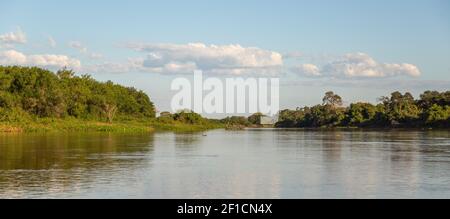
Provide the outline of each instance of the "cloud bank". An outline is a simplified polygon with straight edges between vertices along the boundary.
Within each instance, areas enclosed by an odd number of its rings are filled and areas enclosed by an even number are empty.
[[[22,53],[15,50],[8,50],[6,51],[0,52],[0,65],[11,65],[34,66],[38,66],[47,68],[52,69],[59,69],[65,67],[74,69],[78,69],[81,67],[81,63],[79,60],[71,58],[67,56],[63,55],[44,54],[30,55],[26,55]]]
[[[321,76],[320,70],[319,69],[316,65],[310,64],[303,64],[291,68],[291,72],[292,71],[304,76]]]
[[[291,68],[291,71],[300,75],[307,76],[319,76],[339,78],[378,78],[400,76],[417,77],[422,74],[417,66],[407,63],[402,63],[398,64],[394,63],[379,63],[365,53],[351,53],[343,56],[324,65],[320,69],[318,66],[311,64],[305,64]]]
[[[219,74],[236,75],[255,74],[274,75],[278,74],[280,69],[283,65],[282,55],[277,52],[265,50],[254,47],[244,47],[240,45],[207,45],[200,43],[191,43],[187,44],[129,44],[125,47],[147,54],[142,60],[142,69],[148,71],[167,74],[174,73],[192,73],[193,70],[198,69],[210,74]]]

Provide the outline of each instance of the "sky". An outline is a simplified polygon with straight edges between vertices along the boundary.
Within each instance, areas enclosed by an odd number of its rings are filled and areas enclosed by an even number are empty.
[[[0,65],[40,66],[52,70],[68,67],[80,74],[89,74],[101,81],[107,80],[144,90],[155,103],[159,110],[168,110],[173,93],[170,89],[171,80],[179,76],[189,77],[193,70],[203,70],[204,75],[218,77],[280,77],[280,108],[289,108],[320,103],[322,95],[329,89],[341,95],[345,103],[364,101],[375,103],[378,97],[389,94],[395,90],[412,92],[416,96],[426,90],[448,90],[450,83],[450,0],[368,0],[364,1],[352,0],[279,1],[247,0],[210,1],[205,0],[177,1],[126,1],[106,0],[88,1],[84,0],[70,1],[42,0],[38,1],[0,0]]]

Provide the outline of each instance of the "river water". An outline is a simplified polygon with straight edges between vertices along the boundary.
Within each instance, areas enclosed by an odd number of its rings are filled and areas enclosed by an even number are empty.
[[[289,130],[256,129],[241,131],[216,130],[203,133],[160,133],[131,135],[117,134],[0,134],[0,198],[265,198],[450,198],[450,131],[390,130]]]

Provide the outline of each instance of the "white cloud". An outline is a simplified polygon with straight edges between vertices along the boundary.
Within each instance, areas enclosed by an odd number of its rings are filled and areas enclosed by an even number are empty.
[[[342,78],[377,78],[399,76],[419,77],[421,73],[417,66],[406,63],[397,64],[387,63],[379,63],[365,53],[351,53],[343,56],[324,65],[319,69],[314,68],[312,64],[308,64],[304,65],[300,68],[293,69],[293,72],[298,73],[315,73],[308,75],[323,76]]]
[[[301,64],[303,65],[296,66],[291,68],[291,71],[304,76],[321,76],[320,70],[319,69],[316,65],[310,64]]]
[[[27,57],[23,54],[14,50],[7,50],[9,51],[0,52],[0,64],[3,65],[21,65],[26,63],[27,61]]]
[[[25,44],[27,41],[26,35],[25,34],[21,29],[19,26],[15,32],[11,32],[0,35],[0,43],[5,45],[8,47],[13,44]]]
[[[150,70],[159,70],[159,73],[192,73],[192,69],[197,69],[202,70],[206,73],[215,74],[233,74],[237,75],[248,74],[259,74],[263,73],[278,74],[283,64],[282,54],[275,52],[261,49],[254,47],[243,47],[239,45],[207,45],[200,43],[192,43],[188,44],[130,44],[126,46],[136,51],[147,53],[147,57],[143,60],[143,69]]]
[[[55,48],[57,44],[53,37],[52,36],[48,36],[48,41],[49,45],[51,48]]]
[[[195,63],[177,63],[173,62],[165,64],[161,66],[149,67],[144,66],[145,59],[141,58],[129,58],[126,62],[122,63],[112,62],[106,62],[84,66],[83,71],[91,73],[116,73],[139,72],[145,72],[165,74],[167,73],[178,74],[189,74],[198,69],[195,65]]]
[[[29,64],[34,65],[48,67],[55,67],[59,68],[64,67],[68,67],[79,68],[81,65],[80,61],[76,60],[77,59],[72,59],[67,56],[63,55],[53,55],[46,54],[42,55],[32,55],[28,56],[27,61]]]
[[[17,65],[34,66],[38,66],[47,68],[52,69],[56,69],[66,67],[75,69],[79,69],[81,67],[81,63],[79,60],[73,59],[67,56],[63,55],[44,54],[30,55],[26,55],[20,52],[13,50],[6,51],[0,52],[0,65]]]

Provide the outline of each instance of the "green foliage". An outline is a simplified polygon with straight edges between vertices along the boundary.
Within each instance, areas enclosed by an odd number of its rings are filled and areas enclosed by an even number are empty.
[[[286,110],[280,111],[279,116],[279,121],[274,125],[277,127],[328,127],[335,126],[341,123],[345,116],[345,109],[339,106],[342,105],[342,99],[337,95],[332,92],[327,92],[323,100],[323,105],[318,105],[311,107],[298,108],[295,110]]]
[[[345,108],[341,107],[342,103],[341,97],[331,92],[327,92],[323,100],[323,104],[310,107],[298,108],[295,110],[281,110],[279,113],[279,121],[275,127],[327,127],[346,126],[369,127],[381,127],[392,126],[415,127],[427,126],[440,127],[450,127],[450,92],[425,91],[421,96],[419,100],[415,100],[412,95],[408,92],[404,94],[397,92],[392,93],[390,97],[380,97],[381,103],[375,106],[369,103],[353,103],[348,107]]]
[[[232,117],[227,117],[219,121],[222,121],[220,122],[226,125],[239,125],[246,126],[250,125],[250,123],[246,117],[242,116],[230,116]]]
[[[305,119],[305,115],[309,113],[309,109],[310,108],[307,107],[303,108],[297,108],[296,110],[292,110],[286,109],[279,112],[279,120],[280,121],[275,124],[276,127],[285,127],[289,128],[300,127],[303,122],[304,124]]]
[[[0,121],[4,122],[5,121],[11,123],[25,123],[31,121],[32,118],[31,117],[28,113],[19,108],[10,108],[0,107]]]
[[[251,123],[249,122],[247,117],[243,116],[230,116],[232,117],[227,117],[223,119],[220,120],[221,124],[223,124],[227,130],[241,130],[251,125]]]
[[[259,125],[261,122],[261,117],[262,117],[265,115],[259,112],[256,113],[255,113],[249,116],[248,119],[247,119],[249,123],[255,125]]]
[[[198,114],[194,112],[183,112],[185,111],[174,114],[173,116],[172,116],[175,121],[178,121],[182,123],[195,124],[199,124],[203,122],[204,122],[203,118]]]
[[[385,119],[392,125],[400,124],[411,125],[417,122],[421,113],[421,111],[417,105],[412,95],[408,92],[403,95],[399,91],[392,93],[390,98],[386,97],[380,98],[385,108]]]
[[[210,119],[204,118],[200,115],[194,112],[190,111],[183,111],[173,114],[166,112],[161,113],[161,116],[155,120],[151,122],[151,126],[159,130],[174,131],[182,132],[191,131],[201,131],[211,129],[220,128],[224,126],[219,122],[221,121]]]
[[[450,116],[450,106],[446,105],[448,106],[443,107],[436,104],[433,104],[429,109],[428,108],[424,114],[424,118],[427,124],[429,124],[439,126],[445,125],[446,122],[448,127],[448,120]]]
[[[363,126],[372,124],[375,120],[378,112],[377,107],[369,103],[352,103],[347,109],[345,115],[346,113],[346,117],[344,123],[345,124],[351,126]]]
[[[87,75],[80,76],[76,76],[73,71],[65,69],[60,70],[56,74],[44,69],[33,67],[20,67],[16,66],[6,67],[0,66],[0,106],[3,115],[0,121],[9,121],[17,111],[27,114],[32,117],[43,118],[64,118],[69,117],[81,119],[86,119],[111,122],[116,118],[130,117],[137,118],[154,118],[155,114],[154,105],[146,94],[133,88],[129,88],[109,82],[104,83],[96,81]],[[7,117],[6,114],[12,114]]]
[[[220,128],[224,126],[217,120],[209,119],[205,118],[198,114],[189,110],[184,110],[174,114],[167,112],[162,112],[160,116],[154,120],[151,121],[151,126],[157,129],[157,130],[174,131],[186,132],[187,131],[201,131],[211,129]]]
[[[303,123],[304,125],[312,127],[326,127],[338,125],[343,120],[344,116],[344,112],[343,108],[339,107],[339,108],[335,107],[335,105],[327,104],[325,105],[317,105],[309,109],[311,110],[305,116],[305,120]]]
[[[425,91],[424,93],[420,95],[420,99],[417,101],[417,105],[421,108],[423,109],[427,109],[431,107],[435,104],[439,106],[446,106],[450,105],[450,91],[443,92],[441,93],[437,91]]]
[[[28,132],[51,131],[96,131],[119,132],[131,132],[150,131],[154,129],[176,131],[198,131],[223,127],[220,121],[203,118],[198,113],[184,111],[175,114],[165,113],[163,117],[155,118],[155,108],[149,97],[143,91],[139,91],[134,88],[117,85],[110,81],[104,82],[95,81],[88,75],[77,76],[73,71],[65,69],[60,70],[56,74],[40,68],[15,66],[7,67],[0,66],[0,131],[13,132],[24,131]]]

